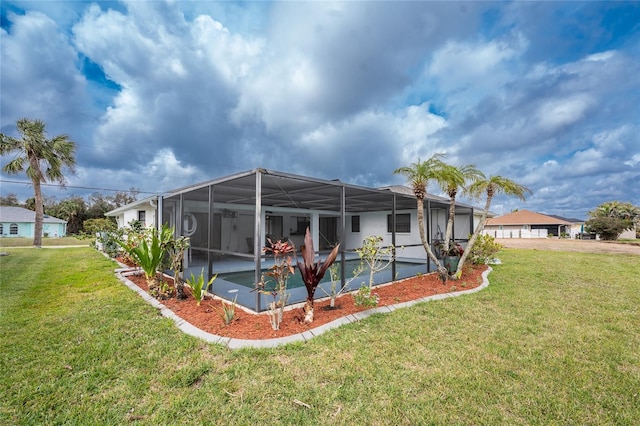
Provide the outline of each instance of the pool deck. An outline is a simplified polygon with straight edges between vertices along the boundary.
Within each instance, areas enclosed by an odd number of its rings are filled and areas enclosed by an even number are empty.
[[[480,291],[489,285],[488,274],[493,270],[490,266],[482,275],[482,284],[478,287],[472,289],[434,295],[407,302],[375,308],[348,315],[304,332],[285,337],[259,340],[240,339],[221,336],[206,332],[185,321],[153,297],[129,280],[126,276],[133,273],[130,268],[120,268],[115,271],[118,278],[128,287],[142,296],[145,301],[159,309],[162,315],[173,320],[181,331],[187,334],[201,339],[210,343],[221,344],[231,349],[250,348],[271,348],[296,342],[305,342],[330,330],[344,325],[360,321],[376,313],[388,313],[423,302],[438,300],[470,294]]]

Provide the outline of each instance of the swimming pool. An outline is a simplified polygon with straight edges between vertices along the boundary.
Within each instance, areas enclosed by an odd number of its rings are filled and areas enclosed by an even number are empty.
[[[243,271],[227,273],[220,273],[218,276],[219,279],[233,283],[252,289],[255,287],[254,270]],[[291,289],[305,287],[302,278],[296,267],[295,274],[290,274],[286,288]],[[348,280],[353,276],[354,271],[361,263],[359,259],[354,259],[345,261],[346,268],[345,271],[345,279]],[[401,261],[396,261],[396,276],[402,276],[399,272],[403,269],[414,268],[421,265],[420,263]],[[370,269],[365,264],[362,273],[358,276],[358,287],[361,283],[359,281],[368,282]],[[327,283],[331,281],[331,277],[328,270],[320,283]],[[273,279],[267,277],[270,282],[267,283],[267,290],[274,287]],[[391,265],[384,270],[391,271]],[[264,273],[268,271],[267,269],[261,271]],[[340,264],[339,260],[336,264]]]

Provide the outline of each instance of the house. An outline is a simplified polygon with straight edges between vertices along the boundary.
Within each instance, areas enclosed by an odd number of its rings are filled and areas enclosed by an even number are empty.
[[[17,237],[34,238],[35,224],[35,212],[21,207],[11,206],[0,206],[0,237]],[[66,235],[66,231],[67,221],[50,216],[45,214],[43,221],[43,237],[62,237]]]
[[[175,229],[176,235],[190,237],[190,247],[184,263],[187,273],[204,271],[208,278],[218,274],[212,291],[221,297],[232,298],[237,295],[239,304],[253,307],[257,311],[266,306],[266,299],[258,292],[251,292],[260,280],[265,267],[272,265],[273,259],[263,253],[262,249],[270,241],[289,239],[298,248],[302,246],[306,228],[310,229],[314,246],[321,256],[340,242],[340,261],[344,266],[349,259],[359,260],[355,249],[361,247],[364,238],[373,235],[382,236],[383,246],[396,246],[396,260],[380,280],[385,282],[435,270],[433,263],[427,262],[418,227],[415,196],[407,187],[370,188],[343,183],[338,180],[325,180],[259,168],[174,190],[165,194],[136,202],[105,214],[117,217],[119,226],[123,227],[143,210],[145,219],[154,217],[157,224],[166,224]],[[443,238],[448,216],[449,200],[428,194],[424,204],[426,236],[432,244]],[[470,205],[457,204],[453,236],[464,245],[473,229],[474,209]],[[306,295],[303,284],[297,289],[292,285],[290,303],[302,302]],[[342,284],[348,276],[349,271],[341,273]]]
[[[526,210],[519,210],[508,214],[488,219],[485,225],[483,233],[490,235],[496,238],[545,238],[550,236],[571,235],[572,223],[567,220]]]
[[[119,228],[124,228],[133,221],[139,221],[144,228],[157,227],[157,196],[152,196],[139,200],[138,200],[105,213],[105,216],[115,218],[117,224]]]
[[[565,236],[566,236],[572,239],[579,239],[585,237],[585,220],[580,219],[576,218],[567,218],[562,216],[554,215],[547,215],[557,219],[563,220],[570,223],[569,227],[565,229]]]

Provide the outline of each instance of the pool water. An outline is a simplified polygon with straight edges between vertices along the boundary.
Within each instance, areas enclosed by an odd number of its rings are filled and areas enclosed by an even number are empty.
[[[218,279],[220,279],[244,286],[252,289],[255,287],[254,274],[253,270],[228,273],[222,273],[218,275]],[[292,288],[305,287],[301,276],[296,266],[294,274],[290,274],[288,279],[287,288],[292,289]],[[353,277],[354,271],[361,265],[360,259],[346,260],[345,279],[348,280]],[[364,263],[363,269],[358,278],[364,282],[368,282],[370,269]],[[404,267],[414,267],[418,264],[411,262],[402,262],[396,261],[396,272]],[[266,285],[267,289],[271,289],[275,287],[275,281],[272,277],[265,277],[267,281]],[[330,282],[332,278],[328,270],[320,283]],[[392,270],[390,264],[385,270]],[[269,270],[262,270],[263,274]],[[340,261],[335,263],[340,265]]]

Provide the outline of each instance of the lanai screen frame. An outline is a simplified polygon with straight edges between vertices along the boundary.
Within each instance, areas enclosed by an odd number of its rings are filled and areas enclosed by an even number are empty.
[[[369,212],[390,211],[392,219],[391,243],[396,246],[396,228],[395,223],[396,211],[403,210],[416,211],[416,200],[414,196],[385,189],[374,189],[345,183],[338,180],[325,180],[259,168],[175,190],[158,198],[158,222],[159,226],[167,220],[163,216],[163,205],[170,201],[177,204],[174,220],[177,235],[184,235],[184,200],[206,201],[208,206],[207,241],[206,251],[207,255],[208,275],[207,280],[213,276],[214,254],[219,250],[212,247],[214,204],[240,205],[254,208],[253,255],[233,252],[234,256],[253,258],[256,284],[261,279],[262,251],[264,244],[264,229],[265,225],[262,221],[263,213],[267,208],[287,208],[327,212],[338,217],[338,241],[345,241],[346,215]],[[430,225],[430,209],[435,206],[449,210],[449,203],[428,197],[424,204],[427,239],[431,244]],[[259,292],[256,292],[255,309],[258,313],[261,309]],[[339,256],[341,260],[345,261],[345,247],[342,243]],[[474,210],[468,209],[472,228]],[[342,269],[341,284],[345,285],[344,267]],[[395,262],[392,266],[392,276],[395,276]],[[428,272],[431,264],[425,257]]]

